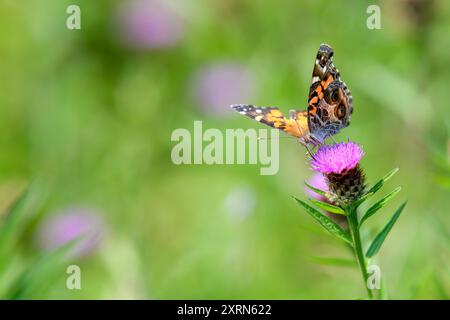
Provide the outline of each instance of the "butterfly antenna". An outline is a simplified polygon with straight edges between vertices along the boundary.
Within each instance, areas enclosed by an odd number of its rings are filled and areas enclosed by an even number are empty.
[[[267,137],[259,137],[258,135],[257,140],[271,140],[271,138]],[[285,136],[281,136],[277,137],[280,139],[283,138],[292,139],[291,137]]]

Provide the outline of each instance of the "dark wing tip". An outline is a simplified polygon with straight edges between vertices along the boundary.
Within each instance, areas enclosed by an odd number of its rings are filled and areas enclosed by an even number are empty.
[[[238,112],[244,111],[244,109],[254,108],[253,107],[253,105],[245,104],[233,104],[235,105],[230,105],[230,107]]]
[[[319,48],[328,49],[332,51],[332,48],[329,44],[323,43],[321,44],[320,44]]]

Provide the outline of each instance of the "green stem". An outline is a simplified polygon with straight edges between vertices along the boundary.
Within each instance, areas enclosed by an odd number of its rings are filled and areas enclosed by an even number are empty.
[[[367,283],[368,277],[366,261],[363,252],[358,224],[357,212],[356,209],[350,208],[352,209],[347,210],[349,227],[353,241],[354,245],[353,247],[355,255],[357,259],[360,268],[364,283],[364,285],[367,291],[368,297],[372,301],[373,297],[372,291],[368,288]]]

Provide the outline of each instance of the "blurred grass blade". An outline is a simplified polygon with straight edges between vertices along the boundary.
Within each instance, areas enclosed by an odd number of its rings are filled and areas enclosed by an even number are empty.
[[[47,192],[46,187],[33,181],[10,206],[4,215],[4,220],[0,222],[0,247],[4,242],[4,241],[13,235],[18,234],[18,226],[24,226],[26,221],[36,213],[46,198]]]
[[[5,214],[4,220],[0,224],[0,244],[5,242],[3,240],[14,230],[14,226],[17,224],[20,219],[20,214],[24,212],[24,208],[29,197],[30,191],[30,185],[22,193],[13,203],[10,207]]]
[[[334,266],[345,267],[355,267],[356,265],[355,261],[351,259],[342,258],[328,257],[312,256],[311,259],[315,262],[322,265]]]
[[[337,214],[343,215],[345,216],[346,214],[344,210],[339,207],[335,206],[331,204],[314,199],[309,199],[310,201],[318,207],[326,211]]]
[[[16,243],[18,239],[33,217],[37,214],[39,209],[45,200],[47,195],[47,189],[38,182],[34,181],[27,187],[5,212],[3,221],[0,222],[0,275],[6,267],[8,260],[6,257],[14,252]]]
[[[19,234],[21,234],[22,229],[25,224],[26,220],[25,218],[27,210],[26,209],[29,204],[32,191],[30,184],[11,205],[6,211],[3,219],[0,223],[0,275],[5,268],[8,261],[7,257],[9,253],[13,252],[14,248],[14,239]]]
[[[365,221],[370,217],[373,215],[380,209],[384,206],[400,192],[401,188],[402,187],[397,187],[397,188],[387,195],[380,200],[367,210],[365,214],[362,218],[359,224],[360,227],[363,223]]]
[[[368,192],[369,193],[375,194],[379,189],[381,189],[385,182],[386,182],[394,175],[398,172],[399,168],[395,168],[387,174],[372,187]]]
[[[33,294],[38,293],[38,291],[43,290],[47,287],[59,276],[64,276],[66,268],[65,264],[67,264],[73,249],[80,239],[80,237],[72,240],[50,253],[43,256],[25,270],[11,286],[9,293],[7,295],[6,299],[28,299],[33,298]]]
[[[378,252],[387,236],[390,231],[399,217],[403,210],[406,205],[405,201],[397,210],[383,229],[375,238],[367,251],[366,256],[366,257],[370,258],[374,256]]]
[[[326,192],[317,188],[314,187],[309,184],[305,181],[304,183],[306,186],[307,187],[314,192],[326,198],[327,196]]]
[[[329,218],[305,202],[297,198],[293,197],[297,202],[301,206],[306,209],[307,212],[329,232],[334,235],[348,243],[353,245],[352,240],[350,235],[345,231],[337,224]]]

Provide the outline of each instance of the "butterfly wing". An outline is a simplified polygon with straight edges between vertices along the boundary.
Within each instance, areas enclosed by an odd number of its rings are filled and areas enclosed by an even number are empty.
[[[271,127],[281,130],[290,135],[299,138],[306,136],[309,132],[307,120],[307,111],[299,111],[291,110],[289,118],[286,118],[282,112],[276,107],[259,107],[252,105],[232,105],[231,107],[236,111],[254,120],[265,124]]]
[[[313,70],[312,79],[309,96],[307,112],[308,126],[312,139],[322,144],[327,137],[337,134],[343,128],[349,125],[350,117],[352,110],[352,98],[349,90],[345,83],[341,80],[339,71],[334,65],[332,60],[333,54],[332,48],[326,44],[322,44],[319,48]]]

